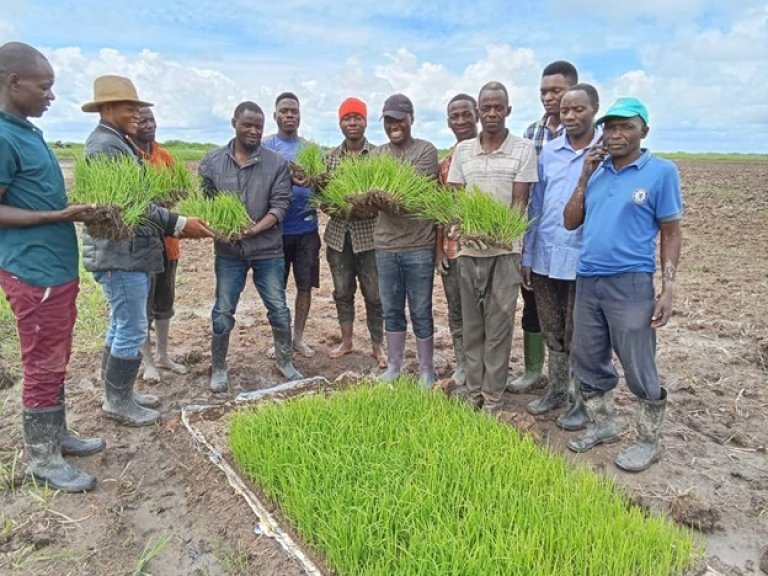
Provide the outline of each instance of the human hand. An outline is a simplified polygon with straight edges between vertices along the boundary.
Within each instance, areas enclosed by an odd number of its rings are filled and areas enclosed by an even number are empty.
[[[66,222],[82,222],[87,224],[97,218],[96,205],[73,204],[67,206],[58,212],[58,220]]]
[[[668,322],[672,314],[672,308],[673,294],[671,290],[663,290],[657,299],[655,308],[651,320],[651,327],[655,329],[665,326]]]
[[[450,261],[445,253],[441,249],[437,249],[435,256],[435,269],[437,273],[441,275],[445,275],[449,272],[450,266]]]
[[[532,278],[532,267],[523,266],[521,269],[522,280],[522,284],[523,288],[529,291],[533,291]]]
[[[192,239],[209,238],[213,238],[214,234],[205,222],[199,218],[195,217],[188,217],[185,226],[179,235],[179,238]]]
[[[481,240],[477,239],[465,238],[461,238],[460,241],[461,244],[473,250],[479,251],[483,251],[487,250],[491,247]]]
[[[594,172],[607,155],[607,150],[603,144],[603,136],[601,135],[594,145],[590,148],[586,154],[582,169],[581,178],[586,182]]]
[[[453,224],[449,226],[446,232],[446,238],[451,241],[458,241],[461,237],[461,230],[459,224]]]

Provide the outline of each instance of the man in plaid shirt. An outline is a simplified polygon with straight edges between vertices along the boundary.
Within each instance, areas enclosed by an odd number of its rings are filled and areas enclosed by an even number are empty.
[[[544,116],[539,120],[529,125],[523,137],[533,142],[538,157],[545,144],[564,133],[560,117],[560,101],[567,90],[578,82],[578,72],[571,63],[564,61],[555,61],[546,66],[543,71],[540,86],[540,99],[545,110]],[[540,328],[536,303],[532,289],[528,286],[523,285],[522,295],[524,304],[521,324],[524,334],[524,359],[525,371],[522,376],[514,380],[508,380],[507,388],[514,392],[526,392],[538,384],[542,375],[545,352],[544,339]]]
[[[324,236],[327,257],[334,285],[333,295],[341,331],[341,343],[328,354],[332,358],[339,358],[353,351],[354,299],[358,281],[365,301],[368,328],[372,343],[372,355],[382,369],[386,367],[386,357],[383,350],[383,318],[378,286],[378,276],[374,250],[373,235],[376,218],[344,220],[337,217],[331,217],[326,227]],[[342,143],[328,154],[326,162],[328,172],[334,170],[347,155],[366,155],[375,148],[364,136],[367,125],[367,108],[364,102],[356,98],[347,98],[339,107],[339,126],[345,138]]]

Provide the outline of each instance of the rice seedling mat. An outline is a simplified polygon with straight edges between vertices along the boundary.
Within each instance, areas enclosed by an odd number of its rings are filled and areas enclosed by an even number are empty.
[[[565,461],[505,424],[472,411],[440,394],[422,392],[412,382],[389,386],[352,382],[333,385],[320,378],[241,395],[232,405],[184,411],[184,423],[216,464],[226,464],[240,491],[261,504],[251,507],[260,518],[257,531],[285,541],[284,547],[308,563],[310,574],[562,574],[639,575],[686,574],[699,552],[689,532],[635,506],[604,477]]]

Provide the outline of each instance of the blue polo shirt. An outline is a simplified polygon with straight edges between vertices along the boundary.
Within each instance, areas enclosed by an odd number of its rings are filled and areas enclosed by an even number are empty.
[[[64,209],[67,204],[64,178],[56,158],[45,142],[41,131],[29,122],[0,111],[0,188],[5,188],[0,204],[28,210],[41,211],[52,211]],[[57,222],[22,228],[10,228],[0,227],[0,269],[17,277],[24,282],[39,287],[57,286],[78,278],[78,247],[74,223],[68,222]]]
[[[292,185],[292,203],[282,222],[284,235],[295,235],[308,233],[318,229],[318,218],[316,210],[310,208],[308,204],[312,190],[311,188]],[[263,139],[262,146],[278,153],[286,160],[290,162],[294,160],[297,153],[306,143],[303,139],[287,140],[277,134]]]
[[[577,272],[578,276],[605,276],[631,272],[645,272],[654,273],[656,268],[656,239],[662,222],[680,219],[682,214],[682,204],[679,171],[674,163],[654,156],[644,149],[639,158],[619,171],[615,170],[611,159],[607,158],[590,179],[585,194],[585,218],[583,226],[583,246]]]

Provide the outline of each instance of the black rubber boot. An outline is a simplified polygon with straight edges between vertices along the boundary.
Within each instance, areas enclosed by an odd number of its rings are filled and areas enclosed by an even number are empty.
[[[84,492],[92,489],[96,483],[95,477],[73,466],[62,458],[61,432],[64,421],[64,405],[47,408],[24,408],[23,422],[25,445],[28,461],[27,474],[36,481],[47,484],[51,488],[67,492]]]
[[[585,452],[600,444],[616,442],[619,438],[615,427],[613,391],[599,392],[583,393],[586,409],[590,422],[584,433],[568,442],[568,449],[578,453]]]
[[[528,404],[526,410],[533,415],[538,415],[543,414],[561,406],[567,402],[568,398],[567,392],[569,379],[569,357],[567,353],[550,351],[549,355],[548,374],[548,387],[544,396]]]
[[[106,444],[103,439],[98,437],[92,438],[81,438],[71,433],[68,428],[66,419],[65,390],[63,382],[59,389],[59,404],[64,410],[64,414],[62,417],[62,426],[60,431],[61,441],[61,449],[62,455],[69,456],[89,456],[97,453],[101,451],[105,448]]]
[[[290,328],[286,329],[272,327],[275,350],[275,358],[278,369],[288,381],[293,381],[305,378],[294,366],[292,362],[292,336]]]
[[[133,395],[134,402],[139,405],[148,408],[155,408],[160,406],[160,401],[157,396],[149,394],[142,394],[134,390]],[[107,364],[110,356],[111,356],[111,352],[109,348],[105,347],[103,351],[101,369],[101,382],[104,383]]]
[[[662,449],[659,440],[664,417],[667,398],[667,391],[662,387],[660,400],[651,401],[638,398],[639,403],[636,415],[638,438],[636,444],[621,452],[615,462],[617,466],[626,471],[637,472],[645,470],[661,457]]]
[[[105,375],[105,398],[102,408],[105,416],[126,425],[136,427],[152,425],[160,419],[160,412],[142,407],[134,401],[133,388],[142,360],[140,356],[136,358],[120,358],[110,354]]]
[[[227,392],[229,383],[226,359],[228,352],[230,337],[230,332],[223,334],[212,334],[211,347],[212,366],[211,377],[209,387],[212,392],[217,393],[223,393]]]

